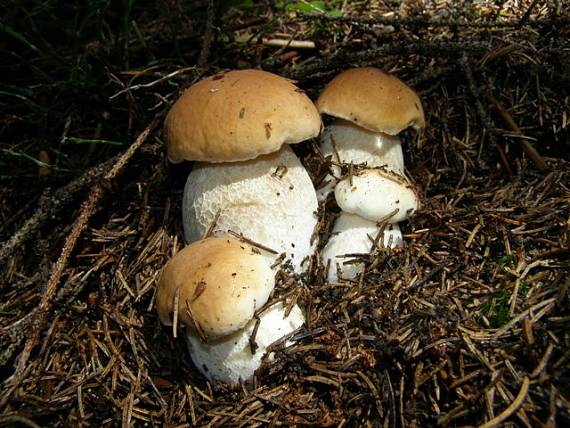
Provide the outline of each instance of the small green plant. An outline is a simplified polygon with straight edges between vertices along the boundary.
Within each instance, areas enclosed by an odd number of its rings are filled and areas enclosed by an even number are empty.
[[[220,7],[222,10],[226,10],[232,7],[235,8],[251,8],[255,7],[255,2],[252,0],[222,0],[220,3]]]
[[[530,287],[523,279],[520,283],[519,288],[518,295],[521,300],[525,300],[527,295],[530,290]]]
[[[505,325],[510,320],[509,309],[509,300],[512,294],[504,289],[496,295],[488,299],[481,307],[481,314],[489,320],[491,327],[495,328],[499,328]]]
[[[286,9],[291,12],[297,12],[313,14],[320,14],[332,17],[337,17],[342,15],[341,11],[336,6],[343,2],[336,0],[330,2],[320,1],[293,1],[289,2],[285,1],[280,1],[275,4],[275,7],[280,10]]]
[[[514,256],[511,254],[504,254],[498,261],[499,268],[502,270],[506,267],[510,267],[514,265]]]
[[[64,142],[70,144],[90,144],[94,145],[99,144],[117,146],[122,146],[126,144],[124,142],[114,141],[102,139],[89,139],[74,137],[65,137]]]
[[[38,167],[48,169],[52,171],[63,172],[70,172],[70,169],[60,167],[56,165],[51,165],[44,162],[20,150],[10,149],[0,149],[0,151],[6,155],[18,158],[23,158],[36,164]]]

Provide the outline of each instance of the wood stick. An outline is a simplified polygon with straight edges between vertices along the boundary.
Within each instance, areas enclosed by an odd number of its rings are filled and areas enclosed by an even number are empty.
[[[38,305],[37,310],[29,324],[29,335],[18,358],[15,372],[11,379],[13,390],[23,379],[25,375],[28,361],[32,351],[38,343],[41,333],[48,322],[54,298],[57,293],[59,284],[69,259],[77,241],[95,210],[104,193],[105,183],[110,183],[121,171],[136,151],[147,139],[150,134],[157,126],[163,114],[157,114],[153,120],[144,131],[139,134],[135,141],[119,158],[108,173],[104,177],[103,182],[96,185],[82,205],[80,212],[73,224],[62,251],[51,274],[44,292]],[[0,408],[5,406],[9,398],[7,393],[0,402]]]
[[[489,88],[486,92],[486,96],[496,109],[509,129],[516,134],[523,135],[522,131],[508,111],[491,92]],[[520,143],[525,154],[531,159],[540,172],[544,172],[549,169],[544,160],[529,141],[525,139],[520,139]]]
[[[273,38],[275,39],[262,39],[262,43],[267,46],[284,47],[295,49],[315,49],[316,47],[315,42],[306,40],[295,40],[279,39]]]

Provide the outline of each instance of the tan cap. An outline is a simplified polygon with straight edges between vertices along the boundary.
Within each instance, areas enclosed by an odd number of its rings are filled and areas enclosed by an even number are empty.
[[[340,74],[327,84],[316,103],[320,112],[339,118],[351,121],[363,127],[372,131],[395,135],[409,126],[419,129],[425,127],[425,119],[421,102],[417,94],[398,78],[373,67],[349,69]]]
[[[164,129],[167,141],[167,153],[170,161],[176,163],[186,160],[194,160],[210,162],[237,161],[252,159],[262,154],[267,154],[278,150],[284,143],[293,144],[315,137],[319,134],[321,126],[320,116],[315,106],[305,94],[289,81],[272,73],[259,70],[236,70],[219,74],[203,79],[186,90],[174,104],[166,117]]]
[[[159,317],[162,323],[171,326],[176,290],[179,289],[178,320],[199,335],[206,339],[215,339],[231,334],[241,329],[252,319],[255,312],[265,304],[274,286],[274,275],[266,259],[250,246],[238,240],[218,237],[206,239],[192,243],[176,254],[163,270],[157,293],[157,306]],[[187,310],[188,304],[192,313]]]

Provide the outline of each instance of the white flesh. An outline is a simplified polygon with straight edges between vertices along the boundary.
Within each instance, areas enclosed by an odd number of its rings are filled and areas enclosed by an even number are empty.
[[[183,198],[183,222],[186,241],[191,242],[201,239],[215,218],[217,212],[221,212],[213,232],[213,236],[224,236],[231,230],[280,253],[286,252],[286,259],[291,260],[294,270],[300,273],[302,260],[313,252],[310,239],[317,221],[316,212],[318,203],[313,185],[304,167],[289,147],[285,145],[279,152],[259,157],[251,161],[213,164],[209,163],[196,163],[187,180]],[[276,256],[266,254],[272,263]]]
[[[260,365],[269,345],[301,327],[305,321],[303,313],[297,305],[293,307],[289,316],[285,319],[285,309],[282,303],[277,303],[269,308],[260,315],[260,322],[255,338],[257,348],[255,354],[252,354],[249,341],[256,323],[255,319],[247,324],[243,330],[215,343],[205,343],[199,338],[189,333],[186,334],[187,343],[191,357],[195,365],[204,376],[211,380],[217,380],[225,383],[238,384],[240,379],[245,381],[249,380]],[[272,358],[271,353],[267,358]]]
[[[402,148],[399,137],[367,130],[347,121],[337,118],[333,123],[327,126],[321,136],[321,150],[325,156],[331,156],[332,162],[339,162],[349,164],[365,164],[371,168],[380,167],[404,175],[404,160]],[[336,180],[329,176],[330,183],[317,191],[319,200],[324,199],[334,188]],[[340,178],[340,168],[333,166],[333,173],[336,178]]]
[[[335,223],[331,237],[321,253],[322,261],[325,267],[330,259],[330,266],[328,272],[328,278],[329,282],[335,282],[341,278],[348,279],[352,279],[358,276],[362,272],[364,267],[363,263],[355,263],[343,264],[350,261],[355,257],[340,257],[346,254],[369,254],[373,246],[373,242],[380,230],[376,223],[353,214],[342,212]],[[397,224],[389,224],[386,227],[381,238],[378,243],[379,246],[388,246],[392,248],[403,245],[403,240],[401,232]],[[341,272],[340,278],[337,276],[337,264],[339,265]]]

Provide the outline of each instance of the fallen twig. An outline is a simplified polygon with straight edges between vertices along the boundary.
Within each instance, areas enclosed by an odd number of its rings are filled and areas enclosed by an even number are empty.
[[[29,335],[20,354],[17,359],[17,364],[15,372],[12,377],[12,387],[10,391],[14,391],[14,387],[20,383],[24,376],[29,358],[33,349],[38,343],[40,335],[49,319],[53,300],[57,292],[58,286],[70,256],[78,239],[96,208],[104,193],[104,185],[99,182],[91,191],[88,197],[82,205],[81,211],[73,224],[60,256],[50,277],[46,288],[42,296],[36,312],[30,322]],[[121,155],[108,173],[104,177],[104,182],[110,182],[119,174],[136,151],[146,140],[150,134],[157,126],[163,114],[158,114],[144,131],[140,133],[133,144]],[[0,402],[0,407],[5,407],[10,394],[6,394]]]
[[[202,67],[207,63],[210,52],[210,47],[213,39],[214,31],[213,33],[215,14],[215,4],[214,0],[209,0],[207,3],[207,9],[206,24],[200,54],[198,60],[198,66]]]
[[[57,190],[52,194],[47,193],[41,196],[38,202],[38,207],[34,213],[14,235],[0,246],[0,261],[2,261],[12,254],[16,247],[23,245],[29,237],[41,227],[50,218],[51,218],[67,205],[73,198],[76,194],[91,184],[113,165],[117,161],[118,156],[110,159],[96,166],[85,172],[82,176],[68,184]]]
[[[263,39],[262,43],[267,46],[280,47],[295,49],[315,49],[316,47],[315,42],[308,40],[281,39]]]
[[[492,93],[489,88],[486,92],[486,96],[498,112],[509,129],[519,136],[524,134],[505,107],[500,102]],[[544,172],[548,170],[548,167],[543,159],[532,145],[527,139],[520,138],[519,140],[523,150],[532,161],[540,172]]]

